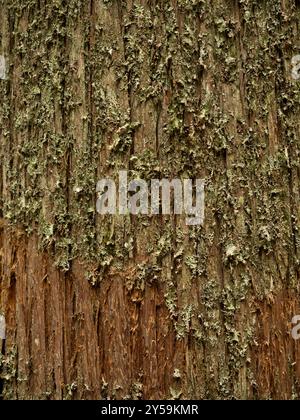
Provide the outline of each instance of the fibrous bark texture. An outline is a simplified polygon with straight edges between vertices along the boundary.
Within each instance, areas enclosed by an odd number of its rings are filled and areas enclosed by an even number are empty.
[[[291,58],[300,52],[300,4],[295,0],[0,0],[0,54],[5,56],[7,76],[0,84],[0,309],[6,320],[7,336],[0,364],[4,398],[93,399],[103,398],[288,399],[300,397],[300,344],[291,337],[291,319],[300,313],[299,294],[300,234],[299,230],[300,84],[292,75]],[[203,226],[189,227],[182,216],[99,216],[96,212],[96,184],[99,179],[117,176],[119,170],[127,170],[133,179],[185,178],[206,180],[205,221]]]

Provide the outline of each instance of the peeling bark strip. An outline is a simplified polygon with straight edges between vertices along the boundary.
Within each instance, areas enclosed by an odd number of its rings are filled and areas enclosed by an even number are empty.
[[[5,80],[0,80],[0,310],[6,321],[6,355],[0,359],[1,376],[4,380],[3,398],[80,399],[118,398],[295,399],[300,398],[300,345],[292,336],[293,320],[299,313],[300,195],[300,80],[295,78],[299,46],[300,6],[295,0],[163,0],[68,0],[3,0],[0,9],[0,52],[9,62]],[[131,179],[206,179],[205,222],[203,226],[188,226],[176,215],[99,216],[96,211],[96,184],[99,179],[115,179],[120,170],[127,170]]]
[[[1,340],[5,340],[6,336],[6,330],[5,317],[1,315],[0,316],[0,338]]]
[[[6,78],[6,61],[4,56],[2,55],[0,55],[0,80],[5,80]]]

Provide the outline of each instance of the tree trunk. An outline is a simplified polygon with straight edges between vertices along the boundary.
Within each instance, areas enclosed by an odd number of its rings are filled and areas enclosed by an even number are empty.
[[[300,235],[299,231],[300,103],[300,84],[292,76],[292,57],[299,53],[300,6],[297,0],[56,0],[0,0],[0,54],[5,56],[7,77],[0,81],[0,310],[6,321],[6,341],[0,361],[4,399],[97,399],[101,398],[288,399],[300,397],[300,346],[291,336],[292,318],[300,313],[299,294]],[[182,216],[127,215],[101,216],[96,213],[96,183],[103,178],[116,178],[119,170],[128,170],[130,177],[143,179],[206,178],[205,221],[203,226],[187,226]]]

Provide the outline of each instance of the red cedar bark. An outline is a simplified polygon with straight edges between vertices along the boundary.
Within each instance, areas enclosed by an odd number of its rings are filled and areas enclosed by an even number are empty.
[[[299,123],[300,84],[292,78],[291,60],[299,51],[299,3],[293,0],[256,1],[220,0],[123,0],[77,0],[48,2],[44,0],[3,0],[0,9],[0,46],[9,67],[7,80],[0,80],[0,204],[0,310],[5,315],[7,326],[6,354],[1,363],[5,399],[47,398],[51,399],[134,398],[284,399],[299,398],[299,344],[291,338],[291,319],[299,313]],[[128,169],[132,178],[206,178],[205,223],[203,227],[188,227],[181,216],[113,216],[101,217],[96,214],[96,182],[103,177],[115,177],[121,169]]]

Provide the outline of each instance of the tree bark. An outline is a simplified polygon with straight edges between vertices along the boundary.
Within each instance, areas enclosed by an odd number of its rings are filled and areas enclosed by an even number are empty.
[[[0,312],[5,316],[7,333],[4,354],[0,360],[4,399],[192,398],[197,399],[298,399],[300,395],[300,346],[291,336],[291,319],[299,313],[299,247],[300,83],[292,78],[291,60],[299,51],[300,6],[297,0],[67,0],[0,0],[0,53],[6,57],[7,79],[0,81]],[[104,177],[116,178],[119,170],[128,170],[131,178],[206,178],[205,222],[203,226],[189,227],[182,216],[99,216],[96,212],[96,182]]]

